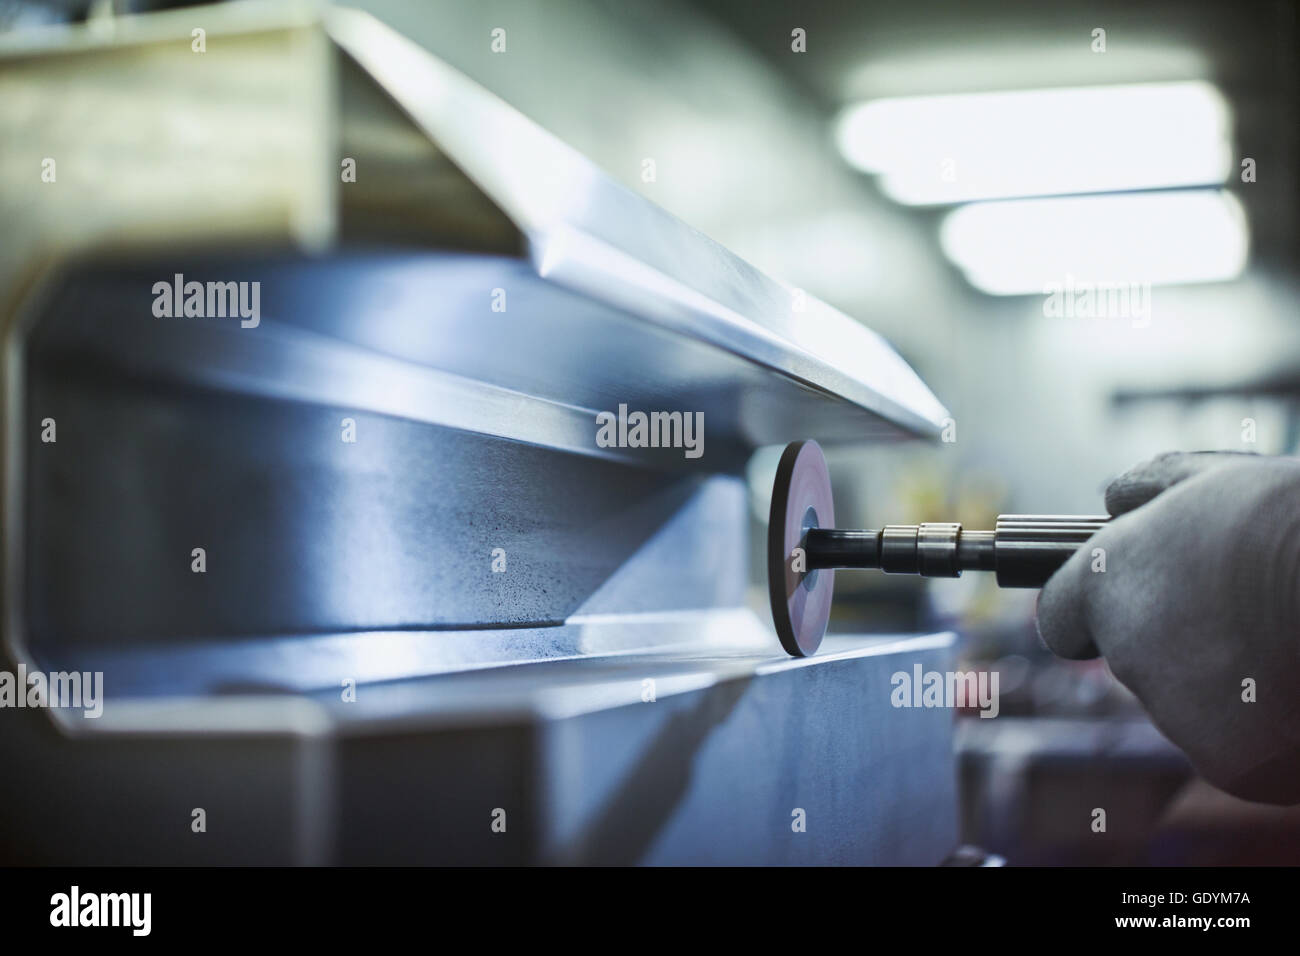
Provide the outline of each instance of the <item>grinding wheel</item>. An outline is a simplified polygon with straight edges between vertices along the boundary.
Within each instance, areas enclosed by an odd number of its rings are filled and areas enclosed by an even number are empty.
[[[835,522],[829,473],[822,450],[816,442],[810,440],[788,444],[780,460],[773,488],[768,533],[767,565],[772,612],[777,633],[785,650],[795,656],[812,656],[821,644],[828,623],[834,584],[834,570],[795,571],[794,550],[803,548],[804,537],[810,528],[835,528]]]

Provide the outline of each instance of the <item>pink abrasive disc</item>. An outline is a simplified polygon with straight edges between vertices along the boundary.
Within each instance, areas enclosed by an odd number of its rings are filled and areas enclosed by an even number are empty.
[[[814,655],[821,643],[828,623],[834,584],[834,570],[799,571],[794,568],[807,565],[800,561],[806,533],[811,528],[835,528],[833,501],[827,465],[821,447],[813,440],[788,444],[780,460],[773,488],[768,533],[767,565],[770,597],[775,627],[783,647],[791,655],[801,657]]]

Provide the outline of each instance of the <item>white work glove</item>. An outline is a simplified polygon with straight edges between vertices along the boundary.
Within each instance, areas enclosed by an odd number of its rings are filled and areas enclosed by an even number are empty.
[[[1039,633],[1047,647],[1064,658],[1104,657],[1113,674],[1139,698],[1158,728],[1187,754],[1198,771],[1213,784],[1241,798],[1276,803],[1300,803],[1300,459],[1217,452],[1163,454],[1130,470],[1106,488],[1106,508],[1115,518],[1056,572],[1040,593],[1037,616]],[[1104,549],[1105,572],[1094,570],[1096,548]]]

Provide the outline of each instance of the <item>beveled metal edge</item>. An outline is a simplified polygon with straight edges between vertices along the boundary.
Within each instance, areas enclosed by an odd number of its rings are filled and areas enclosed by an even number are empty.
[[[773,280],[731,252],[606,175],[591,162],[494,95],[366,12],[336,6],[324,14],[327,32],[487,196],[513,220],[529,242],[532,263],[540,275],[683,335],[694,337],[783,374],[807,386],[870,411],[912,434],[937,437],[948,412],[912,369],[879,335],[809,295],[796,310],[794,289]]]

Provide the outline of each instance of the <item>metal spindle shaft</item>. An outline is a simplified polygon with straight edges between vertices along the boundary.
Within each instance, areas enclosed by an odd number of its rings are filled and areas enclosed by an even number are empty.
[[[999,515],[994,531],[965,530],[958,523],[924,523],[916,525],[888,525],[879,530],[809,529],[804,541],[808,570],[840,568],[880,569],[888,573],[916,574],[929,577],[956,577],[966,570],[993,571],[1001,587],[1041,587],[1072,554],[1111,519],[1106,516],[1037,515]]]

